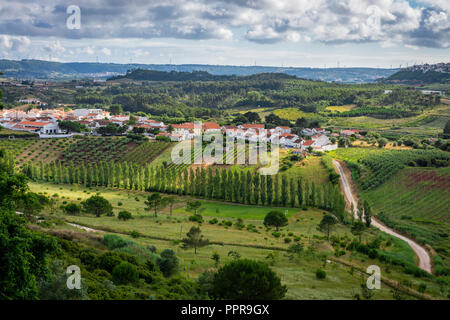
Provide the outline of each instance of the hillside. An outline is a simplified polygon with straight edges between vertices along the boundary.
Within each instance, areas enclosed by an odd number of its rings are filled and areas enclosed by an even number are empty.
[[[18,61],[1,59],[0,62],[0,68],[6,77],[21,79],[65,79],[80,78],[107,78],[112,76],[124,74],[131,69],[148,69],[167,72],[174,71],[182,72],[203,71],[207,72],[213,75],[228,75],[245,76],[262,73],[282,73],[302,78],[332,82],[353,83],[361,83],[372,82],[381,77],[388,77],[394,73],[399,69],[363,68],[308,68],[286,67],[258,66],[235,66],[213,65],[189,64],[173,65],[175,64],[139,64],[93,63],[89,62],[69,63],[63,63],[38,60],[22,60]]]
[[[107,80],[117,80],[121,79],[153,81],[215,81],[260,80],[290,79],[294,79],[297,77],[279,73],[268,73],[245,76],[225,75],[214,75],[204,71],[181,72],[175,71],[170,71],[170,72],[150,70],[140,69],[133,70],[129,70],[125,75],[113,76]]]
[[[429,64],[409,67],[401,70],[397,72],[385,79],[383,79],[383,82],[388,83],[416,84],[429,84],[436,83],[445,84],[450,83],[450,71],[449,73],[450,63],[442,64],[427,65]]]

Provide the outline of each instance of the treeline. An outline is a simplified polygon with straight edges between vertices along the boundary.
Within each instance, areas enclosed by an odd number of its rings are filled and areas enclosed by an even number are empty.
[[[99,164],[84,166],[74,166],[72,163],[65,167],[58,161],[37,165],[30,163],[24,166],[23,172],[33,181],[43,181],[68,184],[80,184],[89,187],[99,186],[104,187],[146,191],[153,191],[183,195],[188,195],[200,198],[213,199],[253,205],[302,207],[315,207],[330,211],[342,221],[345,216],[345,201],[340,192],[339,186],[331,183],[318,185],[313,182],[305,181],[282,174],[267,176],[245,170],[232,170],[208,167],[207,169],[200,167],[180,170],[176,167],[168,168],[162,166],[154,168],[148,165],[144,167],[125,162],[121,163],[105,162]]]
[[[143,69],[134,69],[132,70],[128,70],[126,74],[109,78],[108,80],[127,79],[136,80],[159,81],[234,81],[252,79],[294,79],[297,77],[281,73],[265,73],[246,76],[226,75],[213,75],[206,71],[195,70],[191,72],[187,72],[169,71],[171,72]]]

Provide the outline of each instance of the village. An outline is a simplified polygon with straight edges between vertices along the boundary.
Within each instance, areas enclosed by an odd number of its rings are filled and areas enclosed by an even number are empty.
[[[112,124],[121,127],[127,125],[125,132],[139,132],[151,139],[164,136],[174,142],[178,142],[193,139],[196,131],[194,122],[187,122],[179,124],[168,124],[142,116],[136,116],[134,122],[130,125],[130,115],[113,115],[102,109],[77,109],[66,111],[62,108],[50,109],[42,109],[34,108],[27,111],[12,109],[0,110],[0,125],[6,129],[36,133],[41,138],[65,138],[77,135],[99,135],[98,129]],[[253,142],[267,142],[278,143],[282,148],[291,149],[293,153],[302,153],[315,151],[319,152],[335,150],[338,146],[336,141],[339,136],[349,137],[354,134],[359,134],[359,130],[341,130],[340,134],[331,132],[321,128],[303,128],[300,136],[292,132],[292,128],[287,126],[279,126],[269,129],[263,124],[220,125],[215,122],[202,122],[200,131],[205,134],[221,132],[228,137]],[[59,125],[61,121],[67,121],[76,122],[88,129],[82,133],[76,133],[61,129]],[[27,100],[28,103],[36,103],[36,101],[31,102]]]

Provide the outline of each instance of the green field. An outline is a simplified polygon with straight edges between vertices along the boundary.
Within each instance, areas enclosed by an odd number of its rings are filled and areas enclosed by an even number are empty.
[[[430,244],[447,262],[450,262],[450,244],[448,240],[450,233],[450,208],[448,199],[450,195],[450,168],[406,168],[399,172],[382,185],[374,190],[364,193],[363,196],[370,200],[374,208],[377,213],[383,212],[386,217],[385,220],[394,224],[396,228],[417,238],[419,241]]]
[[[111,190],[103,188],[83,188],[79,186],[30,183],[30,190],[37,192],[42,192],[56,199],[58,204],[82,201],[98,192],[112,203],[115,213],[121,210],[128,210],[133,213],[134,219],[122,222],[115,217],[97,217],[87,214],[76,216],[69,216],[58,210],[48,219],[59,219],[115,233],[144,245],[154,245],[160,251],[166,248],[174,249],[181,260],[181,270],[194,278],[206,270],[215,267],[211,255],[216,252],[221,256],[221,265],[232,259],[228,254],[232,250],[247,258],[268,262],[279,275],[288,288],[287,299],[350,299],[359,292],[361,277],[357,272],[351,272],[350,267],[331,261],[324,264],[325,258],[332,259],[334,249],[317,228],[323,214],[322,210],[315,209],[301,210],[288,210],[289,225],[281,229],[281,236],[277,238],[262,223],[263,215],[274,208],[237,205],[203,200],[205,222],[201,226],[202,234],[213,243],[199,250],[196,256],[192,250],[183,250],[179,243],[191,226],[197,225],[187,219],[192,214],[185,211],[186,197],[178,197],[172,216],[167,208],[160,211],[158,217],[154,217],[152,212],[144,211],[144,200],[148,193],[140,191]],[[377,264],[383,267],[388,277],[398,281],[409,280],[415,289],[420,283],[427,283],[427,293],[438,295],[438,287],[432,279],[412,279],[396,266],[387,266],[380,261],[352,251],[339,258],[364,270],[368,265]],[[406,244],[372,229],[363,236],[364,241],[370,241],[380,235],[384,242],[390,239],[392,245],[382,245],[381,249],[391,255],[410,263],[414,262],[414,253]],[[339,225],[333,234],[338,243],[347,244],[353,239],[348,226]],[[306,250],[302,257],[293,259],[285,251],[294,242],[301,243]],[[383,284],[381,289],[375,293],[374,299],[392,299],[391,288]],[[315,279],[315,270],[319,268],[325,268],[328,277],[323,281]],[[83,233],[79,229],[58,223],[53,228],[66,229]],[[244,225],[242,229],[235,227],[236,218],[242,218]],[[141,235],[138,239],[127,236],[132,231],[137,231]],[[214,217],[218,219],[219,225],[207,222]],[[232,226],[220,225],[224,221],[232,221]],[[291,239],[289,244],[285,242],[285,238]]]

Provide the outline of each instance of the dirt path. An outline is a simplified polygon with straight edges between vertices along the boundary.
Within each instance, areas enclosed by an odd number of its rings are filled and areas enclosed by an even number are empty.
[[[398,233],[392,229],[386,226],[374,217],[372,217],[372,226],[377,228],[384,232],[402,240],[408,243],[408,244],[413,250],[416,254],[419,260],[419,265],[418,267],[428,272],[428,273],[432,273],[431,262],[430,256],[426,249],[421,246],[412,240]],[[357,208],[357,203],[353,194],[349,182],[351,177],[347,177],[341,165],[337,160],[333,160],[333,165],[337,168],[340,175],[345,195],[348,201],[353,204],[354,208]],[[355,218],[357,218],[355,211]]]

